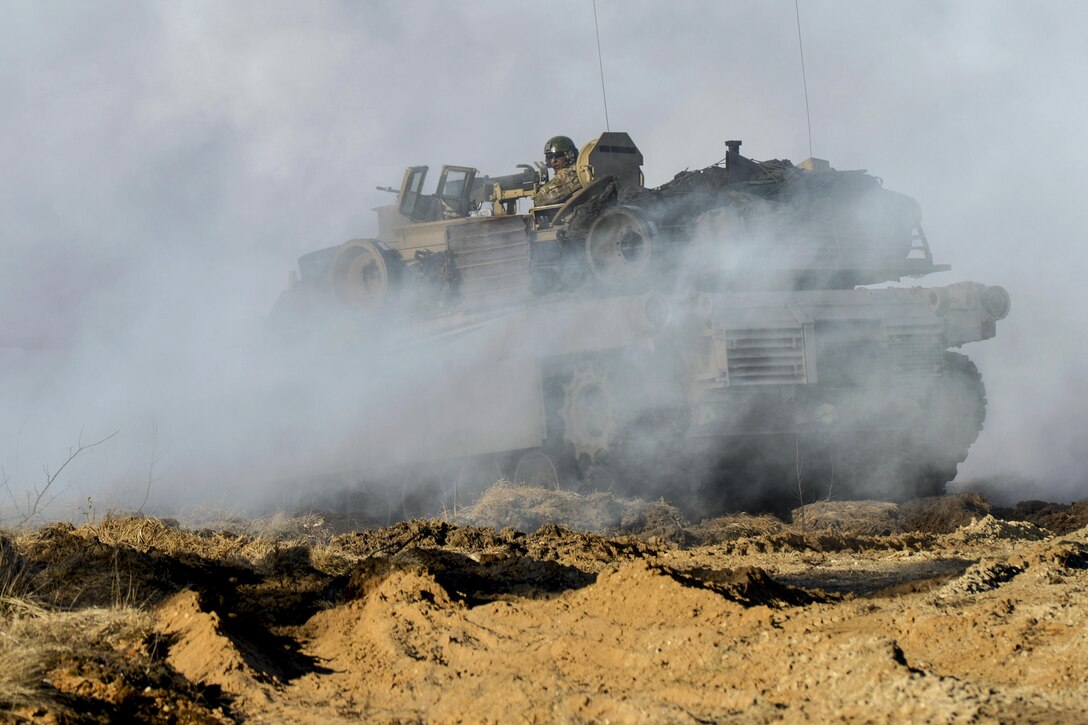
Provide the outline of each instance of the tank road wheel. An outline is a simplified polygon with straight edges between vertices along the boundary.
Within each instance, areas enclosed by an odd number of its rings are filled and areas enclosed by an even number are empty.
[[[601,454],[609,451],[616,428],[614,399],[609,381],[601,364],[585,361],[575,366],[570,381],[564,385],[564,403],[557,413],[564,423],[564,439],[574,446],[575,458],[582,467],[596,462]]]
[[[585,243],[588,265],[598,283],[610,290],[634,290],[645,286],[649,279],[649,270],[652,260],[654,227],[635,207],[617,206],[608,209],[600,215],[591,227]]]
[[[344,243],[337,252],[331,264],[330,275],[333,294],[340,303],[357,312],[369,312],[379,310],[388,298],[400,271],[399,255],[378,240],[355,239]]]
[[[515,483],[522,483],[541,488],[560,489],[560,481],[559,468],[551,456],[544,449],[530,449],[520,456],[515,467],[513,478]]]

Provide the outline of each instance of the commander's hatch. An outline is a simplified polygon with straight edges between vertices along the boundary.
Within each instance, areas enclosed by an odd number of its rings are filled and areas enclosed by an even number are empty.
[[[609,176],[615,177],[617,184],[622,188],[640,188],[644,182],[641,167],[644,161],[642,154],[629,135],[624,132],[604,132],[596,139],[589,142],[581,149],[576,164],[576,172],[583,187],[587,187],[594,180]]]
[[[424,222],[466,217],[472,209],[472,204],[470,199],[477,170],[471,167],[453,166],[447,165],[442,168],[435,194],[429,195],[421,193],[429,167],[425,166],[407,167],[399,196],[398,211],[415,222]]]

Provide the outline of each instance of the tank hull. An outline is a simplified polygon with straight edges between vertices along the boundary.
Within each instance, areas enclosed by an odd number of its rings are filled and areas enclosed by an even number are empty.
[[[483,313],[457,313],[379,329],[359,327],[358,340],[337,350],[340,357],[375,356],[374,338],[383,338],[381,353],[391,370],[412,359],[410,380],[388,375],[390,398],[377,408],[360,405],[360,428],[348,466],[360,471],[415,467],[416,480],[433,479],[436,507],[463,500],[500,477],[562,487],[608,488],[638,495],[661,495],[702,512],[794,503],[817,497],[902,499],[941,492],[981,430],[985,412],[984,389],[972,363],[946,349],[951,326],[934,299],[947,297],[948,287],[742,293],[644,294],[562,299]]]

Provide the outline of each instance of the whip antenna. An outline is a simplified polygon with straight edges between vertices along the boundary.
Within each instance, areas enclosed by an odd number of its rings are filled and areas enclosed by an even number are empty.
[[[603,63],[600,42],[599,30],[596,7],[596,0],[593,0],[592,4],[597,44],[599,65],[600,71],[602,90],[602,95],[606,124],[606,131],[610,131],[607,104],[607,100],[605,90],[605,82],[603,68]]]
[[[799,46],[804,92],[807,124],[808,130],[809,156],[813,158],[811,120],[809,106],[809,99],[807,87],[807,79],[805,69],[801,28],[801,24],[799,12],[799,0],[795,0],[795,12],[797,25]],[[602,72],[602,84],[603,82],[603,70]]]

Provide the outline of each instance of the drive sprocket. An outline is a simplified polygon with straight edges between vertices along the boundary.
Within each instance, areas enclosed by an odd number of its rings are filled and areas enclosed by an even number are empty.
[[[602,363],[594,361],[584,361],[573,367],[569,381],[563,386],[564,403],[557,413],[564,423],[564,439],[573,445],[576,461],[596,462],[601,454],[609,451],[617,430],[615,400],[607,371]]]

